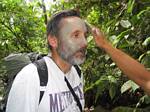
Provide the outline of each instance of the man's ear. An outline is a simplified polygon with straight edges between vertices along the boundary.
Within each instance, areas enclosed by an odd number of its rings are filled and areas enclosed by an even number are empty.
[[[57,48],[58,45],[57,38],[54,36],[49,35],[48,38],[48,42],[51,47],[56,48]]]

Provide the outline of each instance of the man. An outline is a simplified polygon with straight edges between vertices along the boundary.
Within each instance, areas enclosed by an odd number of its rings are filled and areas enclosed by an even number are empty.
[[[134,81],[140,86],[150,95],[150,72],[146,70],[144,66],[126,54],[118,49],[113,47],[104,37],[105,37],[99,30],[98,28],[93,28],[92,31],[94,38],[95,41],[98,47],[102,48],[111,58],[116,64],[123,72],[125,74],[132,80]]]
[[[83,84],[81,75],[81,79],[73,65],[78,65],[84,62],[86,53],[87,41],[85,36],[87,32],[86,26],[84,22],[80,17],[79,13],[74,10],[68,10],[57,13],[50,20],[47,26],[47,36],[48,44],[50,48],[51,52],[51,57],[49,56],[44,57],[48,70],[48,81],[47,85],[44,89],[45,92],[39,104],[40,89],[39,78],[36,66],[34,64],[30,64],[23,68],[16,77],[14,81],[11,89],[9,95],[6,110],[6,112],[80,112],[80,110],[64,79],[66,78],[72,87],[79,99],[82,106],[82,111],[84,107]]]

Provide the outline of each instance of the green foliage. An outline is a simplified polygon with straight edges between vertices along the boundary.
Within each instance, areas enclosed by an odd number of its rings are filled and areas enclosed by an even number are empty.
[[[34,6],[32,5],[28,6],[27,4],[23,3],[19,0],[18,1],[14,0],[2,0],[4,1],[0,1],[0,50],[1,58],[13,52],[26,52],[37,51],[41,51],[44,49],[45,45],[46,44],[43,44],[45,40],[43,39],[44,37],[45,27],[43,23],[43,18],[39,16],[42,16],[36,8],[38,6]]]
[[[145,65],[145,67],[150,68],[149,60],[149,56],[148,52],[150,48],[149,40],[150,32],[149,34],[150,26],[150,20],[149,16],[150,14],[150,10],[148,5],[150,2],[146,1],[130,0],[120,0],[122,1],[116,0],[86,0],[81,2],[81,0],[73,0],[70,2],[75,4],[73,5],[78,9],[80,9],[82,15],[90,24],[98,26],[107,36],[108,40],[110,40],[114,46],[124,51],[130,55],[137,60],[142,57],[139,61]],[[95,98],[95,102],[96,106],[98,102],[104,103],[100,101],[99,102],[99,98],[103,97],[104,91],[108,91],[110,98],[110,105],[114,105],[117,100],[124,94],[128,94],[127,90],[130,88],[130,94],[135,93],[140,89],[135,83],[128,80],[107,55],[102,50],[95,48],[93,41],[90,41],[88,48],[87,60],[83,66],[83,72],[85,75],[85,92],[91,90],[96,91]],[[136,104],[141,97],[136,96],[137,102],[131,105],[136,108]],[[131,111],[135,110],[132,107]],[[108,104],[106,108],[109,108]],[[119,112],[121,112],[120,108]],[[133,100],[135,99],[130,99]]]

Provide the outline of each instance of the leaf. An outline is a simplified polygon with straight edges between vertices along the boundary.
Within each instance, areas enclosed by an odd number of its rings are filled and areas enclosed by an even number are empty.
[[[150,8],[148,6],[146,10],[144,10],[140,11],[137,15],[137,17],[139,20],[142,15],[144,13],[150,10]]]
[[[120,40],[124,38],[124,36],[128,34],[128,33],[132,30],[128,29],[124,31],[119,34],[115,39],[113,43],[113,45],[117,45]]]
[[[109,94],[112,100],[115,96],[116,94],[116,86],[112,84],[109,90]]]
[[[107,62],[110,58],[110,56],[109,55],[105,55],[105,60],[107,60]]]
[[[150,58],[150,53],[148,52],[142,57],[141,62],[145,67],[150,68],[150,60],[149,62]]]
[[[136,0],[129,0],[127,10],[128,13],[132,13],[133,8],[135,1]]]
[[[126,82],[122,85],[121,89],[121,93],[123,93],[130,89],[132,89],[133,92],[140,87],[135,83],[132,81],[130,80]]]
[[[110,75],[108,77],[109,82],[112,83],[116,83],[117,81],[115,77]]]
[[[146,38],[142,44],[144,46],[148,46],[150,43],[150,37],[149,37],[147,38]]]
[[[120,22],[121,26],[125,28],[129,28],[131,26],[131,22],[130,24],[129,20],[121,20]]]
[[[145,95],[141,98],[144,98],[144,102],[147,104],[150,104],[150,96],[146,95]]]
[[[105,88],[106,84],[101,80],[101,81],[98,86],[97,88],[97,92],[95,96],[96,96],[95,99],[95,103],[100,95],[101,95]]]
[[[109,39],[112,43],[114,41],[117,36],[115,35],[113,35],[109,37]]]

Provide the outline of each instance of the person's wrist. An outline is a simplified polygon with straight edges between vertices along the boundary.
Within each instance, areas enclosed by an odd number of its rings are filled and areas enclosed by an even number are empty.
[[[106,50],[109,49],[111,46],[111,44],[107,42],[106,42],[102,44],[101,47],[104,51],[108,51]]]

